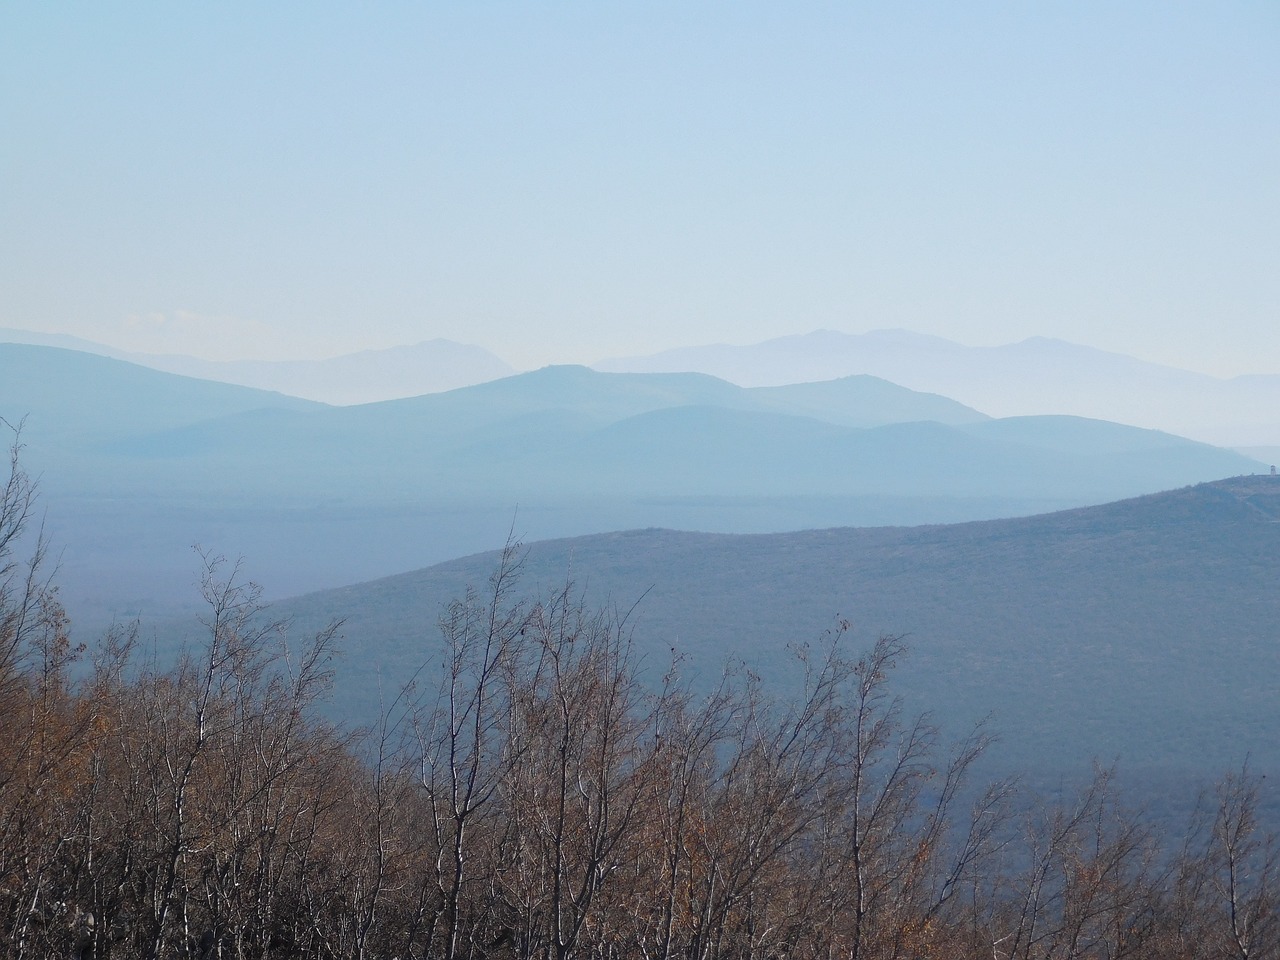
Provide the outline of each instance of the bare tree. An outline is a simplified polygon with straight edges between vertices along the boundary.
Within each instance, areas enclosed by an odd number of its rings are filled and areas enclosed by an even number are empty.
[[[409,929],[408,951],[414,956],[429,953],[448,959],[473,955],[480,948],[494,908],[489,879],[494,865],[490,848],[499,833],[502,820],[495,803],[501,785],[521,758],[521,747],[508,736],[513,708],[513,685],[519,672],[529,612],[511,597],[520,572],[519,544],[509,542],[483,596],[473,591],[450,605],[440,623],[444,644],[441,677],[435,701],[418,705],[410,717],[413,741],[407,755],[425,800],[428,844],[423,851],[426,866]]]
[[[567,586],[533,610],[526,633],[533,643],[531,670],[517,688],[511,742],[521,761],[513,770],[504,799],[512,827],[511,889],[524,917],[515,934],[523,954],[558,959],[610,950],[622,928],[619,906],[626,898],[628,868],[640,859],[641,814],[650,808],[657,743],[651,732],[661,704],[645,692],[638,678],[624,618],[606,611],[588,612]]]

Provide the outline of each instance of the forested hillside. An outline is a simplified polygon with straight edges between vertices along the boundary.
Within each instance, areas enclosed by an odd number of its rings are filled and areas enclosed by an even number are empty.
[[[144,655],[128,632],[115,632],[89,650],[70,646],[65,616],[37,561],[24,563],[10,551],[33,516],[30,480],[15,467],[0,501],[0,935],[14,958],[324,957],[701,958],[782,957],[1183,958],[1277,957],[1276,847],[1259,826],[1259,781],[1246,769],[1222,779],[1183,834],[1163,835],[1117,801],[1109,772],[1049,803],[1018,794],[1015,782],[974,783],[975,764],[991,743],[988,729],[942,732],[902,708],[890,685],[903,645],[892,637],[852,650],[845,625],[791,654],[804,681],[792,696],[772,696],[750,671],[730,671],[708,692],[681,681],[677,665],[655,684],[643,680],[624,622],[578,604],[569,589],[521,599],[518,553],[507,551],[488,580],[445,607],[437,651],[408,683],[388,685],[377,722],[361,732],[323,722],[318,711],[328,688],[335,627],[300,641],[263,614],[256,592],[216,559],[206,567],[204,635],[172,666]]]
[[[629,611],[629,623],[646,672],[660,676],[674,647],[681,656],[681,674],[704,689],[714,684],[728,658],[740,659],[776,690],[797,682],[784,654],[789,646],[816,638],[839,618],[849,619],[860,643],[882,634],[903,635],[912,652],[898,689],[914,709],[928,709],[949,727],[963,727],[991,714],[1003,733],[995,761],[1055,781],[1066,770],[1085,771],[1094,757],[1166,783],[1215,774],[1220,764],[1251,760],[1264,772],[1280,770],[1280,717],[1274,702],[1280,683],[1280,591],[1280,479],[1261,475],[1220,481],[1113,503],[1032,517],[924,527],[827,529],[745,537],[643,529],[528,544],[524,578],[536,592],[573,579],[589,602]],[[487,553],[372,582],[284,601],[274,609],[313,630],[340,616],[350,655],[340,663],[335,696],[345,716],[377,701],[379,688],[435,652],[434,623],[449,599],[489,574],[499,555]]]

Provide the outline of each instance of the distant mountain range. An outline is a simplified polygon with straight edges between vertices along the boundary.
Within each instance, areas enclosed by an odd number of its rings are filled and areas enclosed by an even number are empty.
[[[75,337],[0,328],[0,342],[60,347],[118,359],[164,372],[256,388],[332,404],[357,404],[440,392],[515,374],[515,369],[481,347],[440,339],[379,350],[369,350],[318,361],[212,361],[188,356],[132,353]]]
[[[885,633],[906,635],[909,651],[892,682],[910,710],[928,709],[953,737],[989,713],[1001,738],[993,755],[998,766],[1050,777],[1086,769],[1091,759],[1154,779],[1212,776],[1247,759],[1256,773],[1280,772],[1280,716],[1275,699],[1280,683],[1280,478],[1261,476],[1204,484],[1110,504],[1033,517],[915,528],[838,529],[742,536],[640,530],[529,544],[521,585],[534,598],[574,579],[589,605],[610,605],[629,615],[637,651],[653,679],[668,668],[673,650],[680,656],[679,673],[703,690],[716,683],[727,658],[740,658],[774,688],[796,682],[786,645],[814,642],[841,617],[850,619],[856,646]],[[346,619],[335,710],[345,718],[366,719],[421,663],[427,683],[439,650],[436,623],[446,601],[482,584],[497,564],[497,553],[485,553],[398,576],[284,601],[272,609],[306,632],[334,618]]]
[[[729,532],[764,532],[844,525],[913,524],[1023,515],[1266,469],[1240,455],[1158,432],[1071,417],[991,418],[955,402],[863,376],[787,387],[744,388],[701,374],[606,374],[579,367],[554,367],[448,392],[360,406],[332,407],[262,391],[165,374],[111,359],[47,347],[0,344],[0,417],[26,418],[24,463],[41,478],[51,531],[61,551],[64,595],[82,623],[172,610],[194,601],[192,543],[248,557],[251,571],[279,596],[384,575],[492,547],[512,529],[534,539],[649,526]]]
[[[1159,430],[1231,448],[1273,462],[1280,457],[1280,374],[1222,379],[1054,339],[1036,338],[997,347],[969,347],[941,338],[897,329],[851,334],[823,330],[742,346],[719,344],[676,349],[647,356],[604,360],[592,366],[602,372],[702,372],[741,386],[777,386],[834,380],[853,375],[871,375],[917,391],[942,395],[996,417],[1060,414],[1112,421]],[[129,353],[70,336],[0,329],[0,341],[59,347],[107,356],[171,373],[258,388],[337,405],[407,398],[488,382],[515,374],[514,368],[482,348],[441,339],[315,361],[217,362],[184,356]]]
[[[855,374],[870,374],[910,388],[945,395],[997,417],[1049,414],[1076,415],[1158,429],[1224,446],[1266,447],[1280,445],[1280,375],[1245,376],[1224,380],[1067,342],[1037,337],[999,347],[968,347],[945,339],[901,330],[881,330],[859,335],[824,330],[745,346],[718,344],[670,350],[648,356],[610,359],[594,364],[595,369],[616,372],[701,371],[744,386],[816,381]]]

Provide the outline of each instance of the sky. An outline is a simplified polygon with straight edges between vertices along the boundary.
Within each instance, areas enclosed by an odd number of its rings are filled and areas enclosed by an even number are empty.
[[[521,369],[714,342],[747,343],[823,328],[852,332],[896,326],[981,346],[1047,335],[1219,375],[1280,371],[1280,3],[1266,2],[822,3],[695,2],[103,3],[9,0],[0,7],[0,326],[72,334],[124,348],[226,359],[314,358],[441,337],[484,346]]]

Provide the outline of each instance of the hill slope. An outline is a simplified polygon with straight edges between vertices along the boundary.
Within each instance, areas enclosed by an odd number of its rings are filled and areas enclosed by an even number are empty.
[[[1019,769],[1047,773],[1085,766],[1093,756],[1153,776],[1210,774],[1249,758],[1256,770],[1280,770],[1280,714],[1274,702],[1280,675],[1280,482],[1270,476],[1237,478],[1099,506],[1034,517],[915,528],[835,529],[752,537],[645,530],[536,543],[528,547],[523,583],[535,595],[574,577],[592,603],[609,602],[634,611],[635,639],[653,671],[664,670],[673,647],[683,656],[682,673],[712,683],[727,656],[740,657],[768,678],[786,684],[785,646],[814,640],[839,617],[848,617],[863,643],[882,633],[905,634],[912,654],[895,682],[913,707],[931,709],[952,732],[990,713],[1002,737],[999,757]],[[340,709],[367,717],[380,683],[385,691],[433,654],[436,620],[444,602],[488,577],[497,555],[482,554],[416,572],[282,602],[275,609],[309,629],[333,617],[346,617],[347,656],[341,668]]]
[[[482,347],[440,339],[378,350],[368,350],[321,360],[265,361],[213,361],[184,355],[135,353],[70,336],[0,328],[0,342],[59,347],[109,357],[167,373],[278,392],[332,404],[364,403],[448,390],[511,375],[516,370]]]

